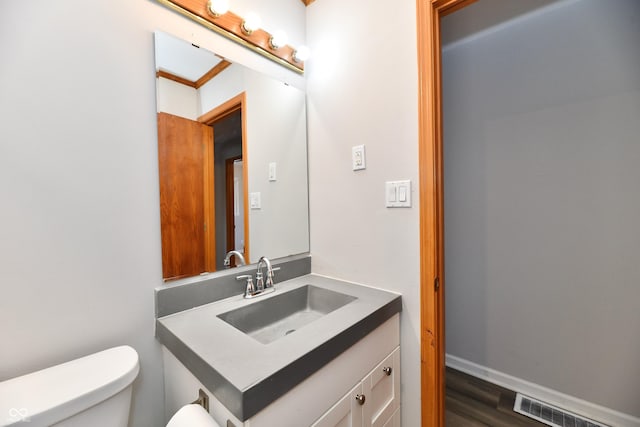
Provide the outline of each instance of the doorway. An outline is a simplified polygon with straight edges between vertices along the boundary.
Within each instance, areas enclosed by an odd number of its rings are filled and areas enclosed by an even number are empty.
[[[552,61],[539,59],[540,45],[533,43],[527,55],[505,51],[506,43],[500,44],[500,53],[520,70],[538,70],[529,74],[527,82],[457,60],[469,82],[469,69],[492,77],[503,76],[498,85],[504,89],[487,94],[488,83],[478,91],[486,101],[515,96],[539,82],[541,90],[525,92],[520,98],[529,104],[509,103],[511,108],[484,121],[482,131],[490,150],[477,154],[465,150],[465,159],[485,163],[485,182],[491,184],[489,196],[476,189],[468,192],[476,196],[483,194],[485,218],[472,217],[488,227],[492,247],[481,246],[494,260],[499,258],[505,267],[491,273],[492,290],[500,290],[501,299],[518,294],[556,296],[551,302],[544,300],[544,319],[527,322],[519,320],[524,310],[513,309],[508,327],[521,332],[523,323],[552,331],[543,336],[552,342],[571,322],[561,320],[578,318],[573,309],[597,311],[601,305],[597,290],[601,286],[593,281],[595,277],[616,278],[615,283],[607,279],[608,289],[616,289],[610,300],[616,309],[587,328],[596,336],[606,336],[610,344],[599,349],[580,343],[582,328],[568,329],[571,340],[558,340],[560,359],[583,360],[566,347],[589,348],[589,355],[607,361],[606,349],[626,346],[607,332],[637,320],[626,301],[634,298],[622,284],[637,281],[637,269],[629,265],[612,268],[631,251],[629,233],[635,221],[621,221],[639,208],[637,193],[631,190],[629,182],[638,182],[637,170],[629,159],[637,158],[637,120],[630,118],[638,104],[629,95],[629,88],[637,88],[637,49],[626,47],[637,32],[606,32],[601,27],[606,22],[617,29],[638,11],[637,4],[628,1],[626,12],[620,3],[614,10],[581,13],[593,18],[592,22],[574,25],[588,30],[586,34],[573,31],[568,16],[555,15],[555,22],[563,21],[561,36],[550,31],[553,19],[545,20],[544,40],[554,40],[552,56],[564,59],[564,68],[554,67]],[[421,161],[421,173],[427,175],[422,183],[431,193],[424,191],[426,212],[435,212],[425,225],[433,240],[421,239],[423,264],[426,256],[441,285],[445,284],[441,266],[444,235],[441,227],[443,167],[442,162],[442,98],[439,20],[442,14],[436,8],[452,2],[422,2],[427,36],[422,38],[431,58],[421,58],[421,150],[428,162]],[[509,348],[513,353],[501,357],[524,357],[516,353],[526,347],[529,354],[536,353],[529,347],[496,345],[509,334],[498,334],[494,327],[477,340],[483,355],[496,363],[498,356],[490,350]],[[596,389],[575,391],[575,395],[594,402],[611,402],[629,413],[637,408],[622,393],[597,396]],[[515,272],[528,272],[528,276],[520,279],[521,284],[542,273],[550,284],[563,282],[563,286],[502,286],[500,280]],[[611,389],[638,388],[615,366],[607,366],[607,375],[600,378],[601,384],[615,384]],[[423,314],[436,312],[442,305],[425,306],[443,296],[433,291],[432,275],[422,280]],[[569,384],[578,384],[572,372],[592,372],[585,367],[560,375],[553,363],[544,366],[548,376],[539,383],[553,386],[555,378],[570,378]],[[477,298],[473,302],[484,302],[485,319],[496,324],[496,298]],[[423,341],[423,367],[434,362],[425,346],[432,343]],[[487,53],[474,48],[473,55],[466,53],[463,58],[488,59]],[[444,329],[428,329],[427,316],[422,333],[441,332],[439,343],[444,344]],[[498,112],[495,103],[475,100],[484,110]],[[565,51],[557,51],[570,40],[582,43]],[[565,15],[579,16],[576,10],[562,7]],[[442,425],[443,419],[429,420],[422,425]],[[461,344],[470,345],[467,337],[456,341],[458,352]],[[458,171],[469,172],[469,165],[458,163]],[[580,305],[573,304],[570,295],[580,295]],[[467,233],[464,243],[465,250],[472,250]],[[592,1],[590,5],[606,9],[608,5]],[[422,387],[426,402],[432,389]],[[518,252],[525,253],[529,262],[520,261]],[[582,83],[587,75],[597,76],[589,83]],[[453,293],[451,272],[447,297]],[[553,136],[552,129],[560,130],[561,139]],[[483,304],[475,304],[472,310],[483,310]],[[463,105],[468,106],[473,102],[466,96]],[[436,373],[444,365],[443,361],[434,368]],[[576,91],[580,85],[588,87],[586,91]],[[431,417],[423,407],[423,419]],[[547,67],[542,74],[539,70],[540,63]],[[447,190],[456,185],[448,179]],[[435,374],[422,372],[425,379]],[[575,268],[559,270],[567,264]],[[520,240],[519,246],[507,243]],[[604,66],[608,73],[598,72]],[[526,25],[517,25],[521,32]],[[498,162],[506,156],[508,162]],[[480,141],[474,140],[476,150]],[[514,307],[512,297],[508,306]]]
[[[214,159],[215,205],[216,218],[215,222],[216,246],[216,270],[225,269],[224,262],[225,254],[232,249],[244,254],[244,224],[243,213],[239,208],[243,206],[242,193],[243,173],[241,113],[239,109],[211,124],[214,130]],[[242,230],[236,243],[236,225]]]
[[[225,223],[226,237],[226,252],[233,251],[244,253],[244,209],[243,211],[244,201],[242,196],[243,180],[243,161],[241,156],[227,158],[225,161],[225,184],[226,188],[225,199],[225,205],[226,219]],[[236,267],[236,262],[235,257],[230,260],[230,267]]]
[[[227,101],[200,117],[198,121],[212,127],[214,131],[213,158],[215,159],[213,170],[215,186],[215,246],[216,258],[215,263],[218,270],[225,268],[224,263],[225,254],[231,250],[236,250],[243,254],[246,262],[250,263],[249,252],[249,225],[247,200],[248,196],[248,176],[247,156],[245,94],[242,93]],[[233,267],[236,260],[231,260]]]
[[[241,93],[202,116],[196,121],[163,112],[158,112],[158,139],[163,277],[165,281],[212,272],[223,268],[224,257],[227,251],[227,228],[235,229],[233,246],[242,245],[245,259],[249,263],[249,225],[246,199],[248,189],[247,178],[245,93]],[[243,159],[236,164],[234,181],[238,184],[233,188],[237,213],[232,224],[226,225],[227,194],[225,162],[227,158]]]
[[[417,0],[417,35],[418,57],[419,113],[420,235],[421,345],[421,418],[423,426],[435,427],[445,425],[445,292],[444,249],[444,195],[442,93],[441,42],[440,25],[441,19],[476,2],[476,0]]]

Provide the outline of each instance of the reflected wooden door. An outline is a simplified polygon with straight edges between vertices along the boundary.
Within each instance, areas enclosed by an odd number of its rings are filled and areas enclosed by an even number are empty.
[[[211,126],[162,112],[158,116],[158,146],[162,247],[163,278],[167,280],[196,275],[206,271],[211,271],[211,260],[215,260],[213,209],[213,130]]]

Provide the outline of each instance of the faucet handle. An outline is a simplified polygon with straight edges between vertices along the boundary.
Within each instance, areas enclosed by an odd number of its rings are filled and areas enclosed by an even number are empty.
[[[236,277],[236,280],[244,280],[246,279],[245,297],[254,295],[256,291],[253,282],[253,276],[251,275],[242,275]]]

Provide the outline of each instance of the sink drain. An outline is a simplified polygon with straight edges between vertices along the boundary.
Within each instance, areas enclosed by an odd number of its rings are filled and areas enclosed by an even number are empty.
[[[292,329],[287,331],[286,330],[285,335],[286,335],[290,334],[296,331],[296,329]]]

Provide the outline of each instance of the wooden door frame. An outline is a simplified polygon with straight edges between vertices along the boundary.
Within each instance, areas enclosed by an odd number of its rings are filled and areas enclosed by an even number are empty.
[[[213,272],[217,271],[216,264],[215,225],[215,180],[214,167],[215,163],[214,152],[214,142],[215,134],[211,126],[212,136],[211,140],[206,142],[204,150],[203,190],[204,188],[203,201],[205,227],[204,244],[205,266],[205,272]]]
[[[241,128],[243,171],[244,233],[245,238],[244,253],[244,257],[247,264],[250,264],[249,241],[249,215],[248,192],[248,167],[247,158],[248,148],[247,135],[246,92],[243,92],[224,102],[198,118],[198,122],[213,126],[214,123],[239,110],[241,111]]]
[[[441,61],[440,18],[469,5],[477,0],[416,0],[418,64],[419,130],[420,260],[421,328],[420,332],[421,352],[421,414],[422,426],[436,427],[445,425],[445,390],[444,265],[443,191]]]

